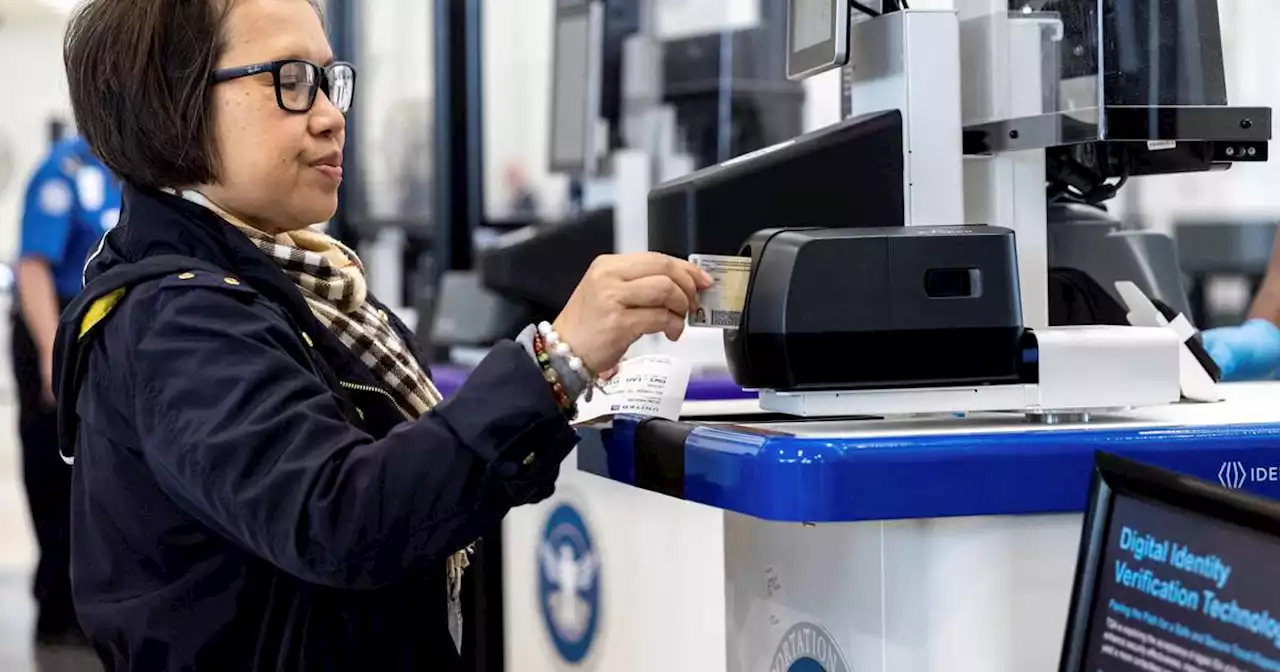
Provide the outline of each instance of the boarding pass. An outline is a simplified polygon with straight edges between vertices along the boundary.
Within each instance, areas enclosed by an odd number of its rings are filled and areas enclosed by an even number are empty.
[[[736,329],[740,325],[751,272],[751,259],[746,257],[694,254],[688,260],[712,277],[712,286],[698,293],[699,307],[689,313],[688,322],[689,326],[728,329]]]
[[[601,389],[579,402],[577,424],[588,424],[599,419],[619,414],[637,415],[675,420],[679,418],[690,380],[692,367],[688,361],[677,357],[662,355],[646,355],[627,359],[621,362],[616,373]]]

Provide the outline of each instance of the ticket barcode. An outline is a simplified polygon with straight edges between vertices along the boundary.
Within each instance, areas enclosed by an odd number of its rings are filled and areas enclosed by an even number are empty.
[[[710,325],[717,327],[738,327],[741,321],[741,311],[710,310]]]

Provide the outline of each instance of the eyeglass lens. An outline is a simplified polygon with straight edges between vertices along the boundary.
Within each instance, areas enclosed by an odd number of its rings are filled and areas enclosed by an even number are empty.
[[[280,98],[283,106],[292,111],[304,112],[310,110],[314,102],[318,90],[323,90],[338,110],[345,114],[351,107],[354,91],[354,71],[345,64],[337,64],[324,73],[317,66],[303,62],[289,62],[281,66],[278,77]]]
[[[328,75],[328,85],[325,89],[325,93],[339,110],[345,114],[350,110],[353,101],[355,76],[353,68],[345,64],[338,64],[329,68]]]

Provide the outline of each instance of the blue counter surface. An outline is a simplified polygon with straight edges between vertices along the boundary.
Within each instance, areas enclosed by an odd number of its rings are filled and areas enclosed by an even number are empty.
[[[753,399],[759,396],[754,392],[748,392],[734,384],[727,374],[719,375],[696,375],[690,380],[686,394],[686,399],[692,401]],[[432,365],[433,381],[443,396],[451,396],[465,381],[469,372],[466,368],[450,365]]]
[[[913,436],[818,437],[768,432],[768,425],[740,428],[619,416],[607,427],[580,427],[579,468],[616,481],[691,501],[768,520],[816,523],[984,515],[1008,515],[1080,512],[1085,508],[1095,452],[1106,451],[1273,498],[1280,497],[1280,423],[1209,426],[1147,426],[1138,428],[1033,430],[1009,432],[924,434]]]

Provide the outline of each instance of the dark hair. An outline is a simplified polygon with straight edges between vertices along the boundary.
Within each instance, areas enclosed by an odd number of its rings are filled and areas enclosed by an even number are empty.
[[[90,0],[77,11],[69,23],[64,44],[64,59],[77,129],[104,164],[124,182],[143,188],[171,187],[214,182],[217,162],[209,100],[211,76],[223,45],[222,26],[231,2],[210,0]]]

